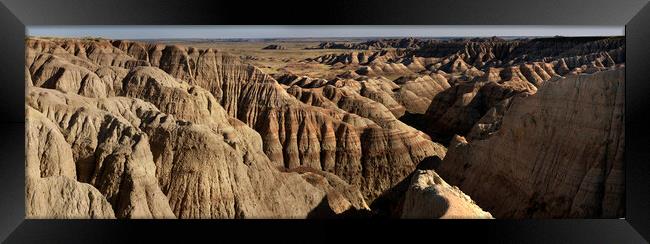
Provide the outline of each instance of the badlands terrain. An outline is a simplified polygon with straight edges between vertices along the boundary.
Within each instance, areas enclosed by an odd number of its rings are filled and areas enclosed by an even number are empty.
[[[625,37],[591,37],[418,39],[414,38],[345,40],[290,39],[278,40],[145,40],[69,39],[30,37],[26,39],[26,206],[28,218],[489,218],[611,218],[624,216],[624,85]]]

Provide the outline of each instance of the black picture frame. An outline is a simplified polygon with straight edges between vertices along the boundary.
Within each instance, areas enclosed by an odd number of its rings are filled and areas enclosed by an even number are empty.
[[[0,0],[0,144],[0,239],[8,243],[36,242],[41,243],[61,242],[66,243],[115,242],[166,240],[187,240],[196,237],[207,237],[216,240],[248,241],[252,238],[266,238],[274,237],[287,241],[324,240],[383,239],[391,237],[404,241],[414,237],[433,240],[460,240],[473,239],[520,243],[647,243],[650,237],[650,112],[650,62],[650,7],[647,0],[622,1],[598,0],[589,1],[569,0],[523,1],[519,0],[477,1],[450,0],[436,1],[333,1],[308,3],[271,1],[257,2],[236,0],[224,1],[160,1],[144,0],[94,1],[72,0]],[[98,220],[25,220],[25,181],[24,50],[25,26],[34,25],[257,25],[261,24],[284,25],[576,25],[594,25],[625,26],[626,44],[625,150],[626,178],[626,215],[624,219],[503,220],[321,220]]]

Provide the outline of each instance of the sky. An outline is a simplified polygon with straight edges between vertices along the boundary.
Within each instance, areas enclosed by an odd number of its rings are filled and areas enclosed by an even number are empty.
[[[313,38],[336,37],[449,37],[532,36],[605,36],[624,35],[624,26],[451,26],[446,26],[27,26],[27,35],[34,36],[69,37],[100,37],[114,39],[175,39],[194,38],[217,39],[244,38],[252,39],[263,38]]]

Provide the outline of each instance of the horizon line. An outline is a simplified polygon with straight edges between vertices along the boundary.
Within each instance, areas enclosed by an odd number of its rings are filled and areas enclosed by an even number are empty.
[[[278,39],[321,38],[397,38],[402,37],[425,38],[456,38],[487,37],[547,37],[552,36],[575,37],[600,36],[624,36],[625,26],[26,26],[26,35],[31,36],[58,37],[92,37],[112,39]]]

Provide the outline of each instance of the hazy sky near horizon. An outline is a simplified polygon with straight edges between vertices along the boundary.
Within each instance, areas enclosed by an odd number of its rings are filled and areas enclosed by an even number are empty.
[[[172,39],[195,38],[217,39],[244,38],[255,39],[260,38],[296,38],[371,37],[467,37],[516,36],[616,36],[624,35],[624,26],[28,26],[26,34],[30,36],[75,37],[99,37],[115,39]]]

